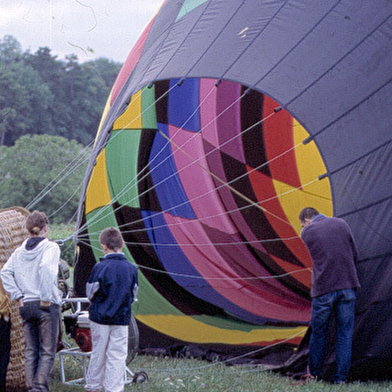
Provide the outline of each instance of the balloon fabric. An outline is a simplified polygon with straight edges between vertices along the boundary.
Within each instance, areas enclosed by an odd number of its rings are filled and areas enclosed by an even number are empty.
[[[352,373],[353,378],[391,378],[392,366],[379,366],[392,362],[391,299],[392,228],[390,224],[392,169],[392,50],[392,1],[382,0],[377,2],[344,0],[306,1],[166,0],[143,32],[120,71],[107,102],[98,131],[79,206],[76,262],[74,287],[77,295],[83,295],[85,283],[93,265],[101,255],[98,238],[100,231],[107,226],[119,227],[125,240],[125,255],[139,267],[139,301],[132,307],[140,329],[141,349],[188,347],[225,358],[264,358],[278,366],[284,365],[306,333],[310,318],[311,259],[300,237],[299,210],[310,205],[327,215],[344,218],[352,228],[360,253],[358,268],[362,288],[357,301]]]

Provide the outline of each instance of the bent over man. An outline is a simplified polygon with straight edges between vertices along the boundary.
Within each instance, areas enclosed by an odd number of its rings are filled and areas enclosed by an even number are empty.
[[[337,384],[344,383],[349,373],[351,363],[352,341],[354,325],[354,312],[356,297],[356,289],[360,287],[355,264],[358,258],[358,251],[350,227],[343,219],[327,217],[311,207],[307,207],[300,212],[299,219],[303,228],[301,237],[310,253],[313,263],[311,295],[312,299],[311,335],[310,340],[309,366],[312,376],[320,379],[325,354],[327,329],[332,315],[336,317],[336,371],[332,376],[332,381]]]

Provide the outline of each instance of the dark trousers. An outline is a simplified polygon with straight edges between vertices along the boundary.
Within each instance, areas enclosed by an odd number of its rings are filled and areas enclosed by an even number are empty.
[[[0,392],[6,392],[6,374],[10,356],[10,351],[11,347],[10,342],[10,337],[11,321],[5,321],[3,317],[0,317]]]
[[[356,293],[354,289],[337,290],[312,299],[312,318],[311,323],[312,331],[310,339],[309,367],[312,375],[317,377],[321,376],[327,341],[327,330],[332,314],[335,314],[336,320],[336,372],[332,377],[333,382],[341,382],[345,381],[349,373],[351,363],[352,341],[354,325],[354,313],[356,298]]]
[[[23,322],[23,329],[25,340],[25,379],[28,390],[34,392],[45,391],[49,391],[49,380],[55,357],[57,345],[58,332],[60,313],[60,309],[58,305],[52,305],[47,309],[41,309],[39,301],[24,302],[24,306],[19,309]]]

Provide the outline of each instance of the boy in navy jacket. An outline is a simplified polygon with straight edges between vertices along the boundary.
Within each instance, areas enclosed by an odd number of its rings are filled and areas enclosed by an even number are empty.
[[[102,231],[99,240],[105,256],[93,268],[86,286],[86,293],[91,303],[89,311],[89,316],[93,347],[87,377],[86,391],[94,392],[100,391],[103,386],[106,392],[124,392],[125,372],[125,365],[128,349],[128,328],[131,317],[131,306],[136,298],[138,286],[137,268],[129,262],[121,251],[124,245],[120,232],[115,228],[111,227]]]

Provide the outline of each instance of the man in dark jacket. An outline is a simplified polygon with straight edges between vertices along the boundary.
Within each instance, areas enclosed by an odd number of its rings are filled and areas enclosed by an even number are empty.
[[[105,256],[94,267],[87,282],[86,291],[91,304],[89,314],[93,348],[87,375],[85,391],[100,391],[103,386],[106,392],[120,392],[124,390],[125,372],[125,363],[128,350],[128,328],[131,318],[131,306],[137,295],[138,285],[137,268],[129,262],[121,251],[124,245],[120,232],[112,227],[103,230],[100,236],[100,242]]]
[[[360,287],[355,264],[358,258],[358,253],[352,233],[348,225],[343,219],[326,217],[310,206],[301,211],[299,217],[302,227],[301,237],[308,249],[313,262],[311,295],[312,299],[312,310],[309,366],[311,375],[320,379],[321,375],[326,345],[326,337],[328,324],[333,314],[336,319],[336,372],[332,377],[332,381],[337,384],[344,383],[348,375],[351,363],[352,340],[354,324],[354,312],[356,297],[356,289]]]

